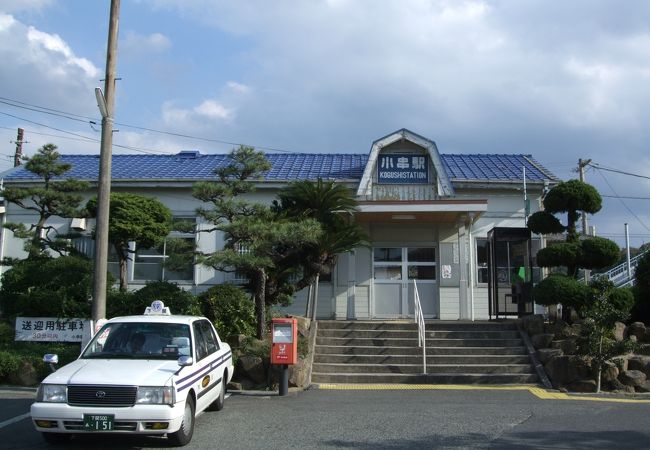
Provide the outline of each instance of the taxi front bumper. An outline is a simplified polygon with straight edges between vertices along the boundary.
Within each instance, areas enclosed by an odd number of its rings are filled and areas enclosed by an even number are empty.
[[[178,402],[174,406],[164,405],[136,405],[129,407],[107,408],[72,406],[62,403],[49,403],[37,402],[31,405],[31,417],[36,430],[41,432],[62,433],[119,433],[160,434],[171,433],[179,430],[182,424],[184,409],[184,402]],[[89,431],[84,427],[84,415],[113,415],[113,430],[99,431],[95,430]]]

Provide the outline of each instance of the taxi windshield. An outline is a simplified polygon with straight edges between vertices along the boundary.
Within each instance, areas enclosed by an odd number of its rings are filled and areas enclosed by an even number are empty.
[[[97,333],[82,355],[81,359],[164,359],[175,360],[182,356],[191,356],[192,352],[189,326],[185,324],[140,322],[118,322],[107,324]]]

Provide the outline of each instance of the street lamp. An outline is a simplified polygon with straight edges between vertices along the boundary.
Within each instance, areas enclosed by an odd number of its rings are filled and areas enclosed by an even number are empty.
[[[95,90],[95,94],[97,102],[98,107],[101,115],[104,120],[104,118],[108,119],[109,117],[108,108],[107,110],[106,101],[104,95],[100,87],[96,87]]]

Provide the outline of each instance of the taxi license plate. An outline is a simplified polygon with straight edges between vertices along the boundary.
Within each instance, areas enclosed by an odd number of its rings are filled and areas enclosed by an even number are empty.
[[[84,426],[84,430],[91,431],[113,431],[114,415],[92,415],[84,414],[83,418]]]

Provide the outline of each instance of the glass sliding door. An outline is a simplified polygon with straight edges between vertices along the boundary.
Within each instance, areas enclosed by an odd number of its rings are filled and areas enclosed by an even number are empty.
[[[374,247],[373,252],[373,276],[374,286],[373,317],[380,318],[395,318],[412,317],[414,313],[414,280],[416,280],[419,294],[425,316],[430,317],[437,317],[437,272],[436,251],[435,247]]]

